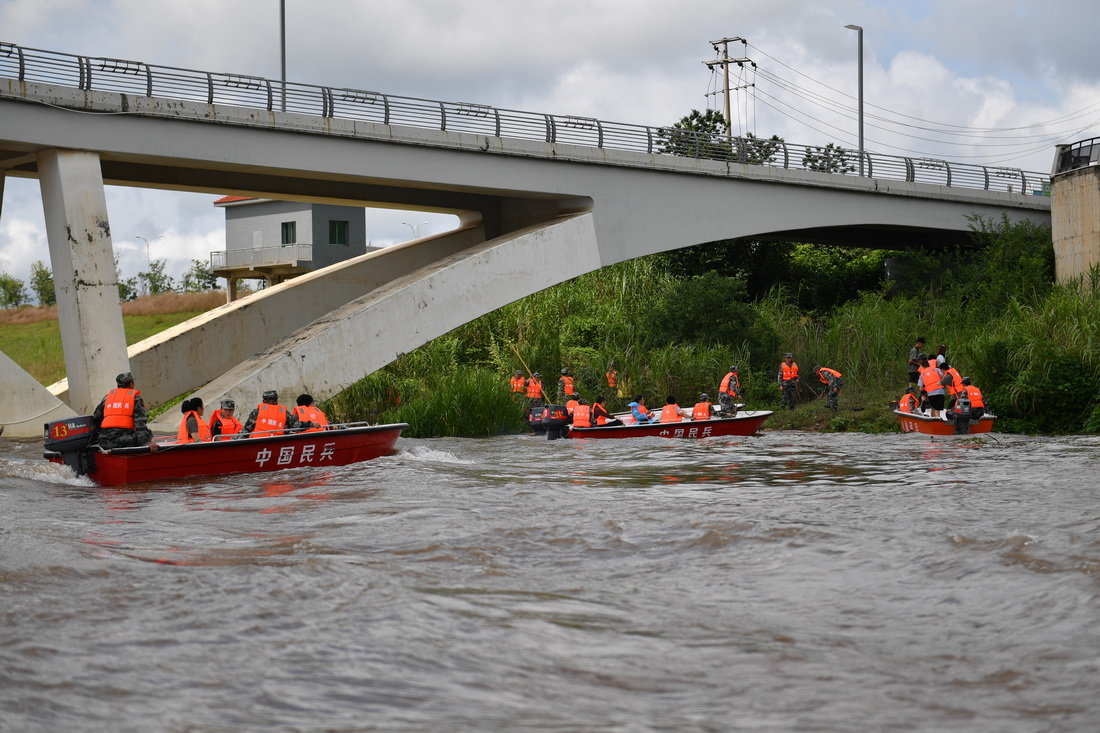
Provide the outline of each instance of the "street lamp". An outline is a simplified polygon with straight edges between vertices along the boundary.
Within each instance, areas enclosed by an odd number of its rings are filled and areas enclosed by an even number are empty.
[[[151,264],[150,243],[164,236],[163,232],[162,234],[156,236],[151,239],[146,239],[145,237],[137,236],[135,237],[145,242],[147,251],[147,266],[151,271]]]
[[[863,89],[863,28],[857,25],[847,24],[845,28],[857,31],[858,37],[858,128],[859,150],[859,174],[861,178],[864,174],[864,112]]]
[[[429,224],[429,221],[425,221],[415,225],[415,226],[406,222],[402,221],[402,224],[409,226],[413,233],[413,239],[419,239],[419,228],[425,224]]]

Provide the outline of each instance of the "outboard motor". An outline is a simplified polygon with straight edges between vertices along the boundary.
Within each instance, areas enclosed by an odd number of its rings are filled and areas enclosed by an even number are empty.
[[[971,403],[965,395],[958,398],[953,409],[953,415],[955,423],[955,434],[968,434],[970,430],[971,410]]]
[[[546,408],[540,405],[530,407],[528,411],[527,420],[528,427],[534,434],[539,435],[543,434],[546,428],[543,423],[543,416]]]
[[[73,469],[78,476],[86,474],[94,470],[94,457],[95,451],[91,446],[96,436],[92,416],[88,415],[50,422],[44,425],[44,448],[59,455],[63,463]],[[54,457],[47,454],[47,458]]]
[[[562,429],[570,423],[570,417],[567,408],[563,405],[547,405],[543,413],[542,419],[546,432],[548,440],[554,440],[562,437]]]

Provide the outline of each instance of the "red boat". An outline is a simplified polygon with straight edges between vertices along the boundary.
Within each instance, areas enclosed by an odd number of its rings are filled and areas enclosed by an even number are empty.
[[[662,423],[636,423],[629,413],[615,415],[625,423],[621,426],[597,426],[586,428],[569,427],[569,438],[623,438],[653,436],[671,438],[696,439],[719,436],[745,436],[755,434],[767,418],[772,415],[772,411],[743,411],[732,417],[718,417],[702,420],[692,420],[686,419],[680,422]]]
[[[959,418],[955,413],[946,410],[947,420],[942,417],[932,417],[919,412],[904,412],[896,408],[894,412],[899,416],[901,431],[908,433],[914,432],[929,435],[947,436],[980,434],[991,432],[996,416],[985,412],[980,419]]]
[[[104,450],[91,444],[93,432],[90,415],[51,423],[45,426],[45,458],[51,462],[70,466],[79,475],[86,475],[98,485],[104,486],[222,474],[267,472],[304,466],[325,467],[340,466],[368,460],[390,454],[398,437],[408,424],[404,423],[377,425],[359,423],[331,426],[327,430],[233,440],[229,439],[195,443],[159,442],[155,452],[144,446]]]

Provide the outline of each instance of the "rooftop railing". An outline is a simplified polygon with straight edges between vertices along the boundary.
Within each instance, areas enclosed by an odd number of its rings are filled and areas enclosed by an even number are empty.
[[[174,99],[439,130],[661,155],[672,155],[855,176],[860,167],[859,152],[832,145],[805,145],[752,137],[732,137],[681,129],[674,126],[650,126],[604,121],[589,117],[526,112],[466,102],[448,102],[400,96],[373,91],[276,81],[257,76],[166,67],[122,59],[82,56],[28,48],[0,41],[0,77],[105,92]],[[942,159],[894,156],[864,151],[862,166],[868,177],[1010,193],[1042,193],[1050,175],[1016,168],[950,162]]]

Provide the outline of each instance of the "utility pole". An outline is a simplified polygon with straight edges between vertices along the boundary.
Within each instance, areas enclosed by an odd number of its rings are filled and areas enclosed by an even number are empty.
[[[719,53],[719,43],[722,47],[721,57],[714,60],[702,62],[711,69],[720,64],[724,70],[724,85],[722,91],[724,95],[724,113],[726,124],[726,137],[732,137],[732,122],[731,111],[729,66],[735,63],[739,66],[749,63],[755,67],[755,63],[746,57],[730,58],[728,49],[731,42],[740,42],[747,48],[747,41],[740,37],[730,37],[710,42],[716,54]],[[735,89],[742,89],[754,86],[753,84],[741,85]]]

